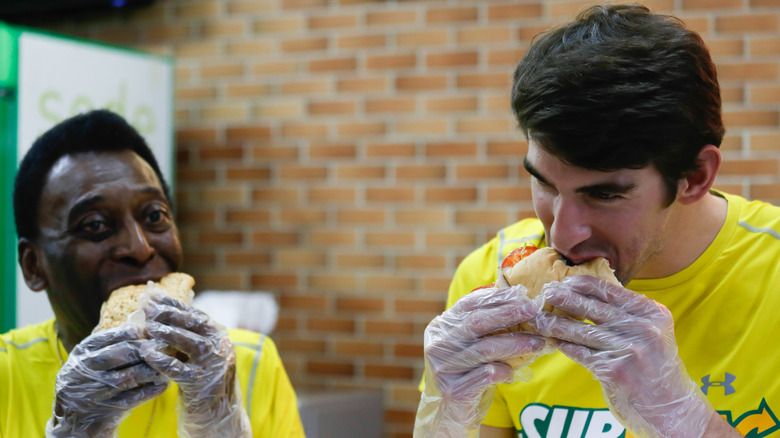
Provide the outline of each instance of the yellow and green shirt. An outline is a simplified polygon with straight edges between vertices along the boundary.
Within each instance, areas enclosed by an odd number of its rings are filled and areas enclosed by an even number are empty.
[[[56,338],[53,319],[46,322],[11,331],[0,336],[0,438],[20,438],[43,437],[46,423],[51,415],[56,374],[61,366],[60,358],[67,361],[67,353]],[[236,351],[237,371],[245,406],[251,422],[254,437],[304,437],[295,394],[274,344],[269,337],[245,330],[228,330]],[[128,438],[169,438],[177,436],[177,419],[175,411],[178,389],[172,383],[163,394],[134,409],[120,426],[119,437]]]
[[[758,201],[751,202],[736,196],[718,193],[728,201],[727,219],[714,241],[694,263],[683,270],[666,278],[632,280],[627,288],[646,295],[668,307],[675,319],[675,333],[680,355],[690,375],[721,415],[743,435],[758,438],[773,434],[780,429],[780,350],[777,346],[780,331],[780,208]],[[484,424],[499,427],[514,427],[525,438],[600,437],[630,437],[607,409],[600,386],[585,368],[557,352],[541,358],[531,365],[534,377],[529,383],[500,384]],[[447,307],[476,287],[492,282],[496,279],[498,265],[508,252],[526,243],[541,247],[546,246],[543,227],[537,219],[527,219],[501,230],[495,238],[472,253],[460,265],[450,286]]]

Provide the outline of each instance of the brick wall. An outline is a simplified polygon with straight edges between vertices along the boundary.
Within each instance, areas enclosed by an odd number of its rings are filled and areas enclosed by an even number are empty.
[[[512,70],[534,34],[575,14],[586,1],[551,1],[187,0],[159,0],[151,7],[131,13],[114,12],[32,21],[26,24],[176,56],[176,117],[178,217],[186,250],[187,270],[197,275],[200,288],[274,291],[283,310],[274,336],[296,388],[373,388],[384,392],[387,437],[410,436],[419,394],[415,388],[422,371],[422,333],[427,322],[442,309],[449,279],[460,259],[504,225],[531,213],[529,180],[520,163],[527,147],[511,116],[508,97]],[[717,186],[746,196],[780,202],[780,0],[649,0],[653,9],[673,12],[704,36],[713,52],[721,78],[728,132],[722,149],[726,158]]]

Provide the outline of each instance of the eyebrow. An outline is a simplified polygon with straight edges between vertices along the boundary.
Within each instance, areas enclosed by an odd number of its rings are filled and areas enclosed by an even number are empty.
[[[86,211],[87,211],[95,204],[105,201],[107,199],[104,195],[98,194],[82,199],[74,204],[69,213],[68,218],[68,223],[70,223]],[[146,195],[151,195],[154,197],[159,197],[167,202],[167,199],[161,190],[155,187],[149,186],[142,188],[139,192]]]
[[[612,182],[607,182],[580,187],[576,189],[576,193],[592,194],[599,193],[626,194],[636,189],[636,183],[627,183],[623,184]],[[554,188],[554,185],[544,178],[541,174],[533,165],[526,156],[523,161],[523,165],[526,171],[533,177],[540,181],[543,184]]]

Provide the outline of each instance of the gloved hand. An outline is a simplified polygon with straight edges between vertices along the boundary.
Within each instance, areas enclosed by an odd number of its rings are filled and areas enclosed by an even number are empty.
[[[46,437],[85,437],[96,438],[115,437],[120,423],[130,413],[131,409],[161,394],[167,388],[168,380],[146,364],[141,357],[140,347],[149,341],[140,339],[140,328],[130,324],[120,326],[91,335],[75,346],[56,377],[53,413],[46,426]]]
[[[529,320],[539,312],[541,307],[525,296],[525,289],[522,285],[499,289],[479,289],[463,297],[448,310],[438,316],[427,326],[424,337],[425,355],[425,386],[418,409],[414,432],[414,438],[442,437],[453,438],[478,436],[480,426],[486,415],[498,383],[510,383],[516,376],[511,367],[499,361],[524,355],[529,363],[543,353],[547,342],[542,337],[527,333],[507,331],[489,336],[485,336]]]
[[[587,368],[601,385],[605,400],[616,419],[637,437],[692,438],[702,437],[714,410],[698,386],[688,375],[678,353],[672,316],[666,307],[645,296],[590,276],[576,276],[546,285],[542,292],[546,301],[556,307],[594,322],[592,324],[543,312],[531,323],[541,334],[557,338],[555,345],[568,357]]]
[[[215,323],[204,313],[169,297],[152,294],[143,308],[146,314],[146,334],[156,344],[145,344],[141,355],[150,366],[177,384],[180,392],[179,427],[179,436],[184,438],[207,437],[251,437],[251,426],[243,404],[237,377],[235,351],[225,328]]]

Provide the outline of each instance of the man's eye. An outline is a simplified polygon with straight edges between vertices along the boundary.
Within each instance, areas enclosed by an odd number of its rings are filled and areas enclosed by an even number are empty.
[[[149,212],[147,218],[150,223],[155,224],[166,223],[169,218],[167,211],[161,209],[157,209]]]
[[[109,230],[108,224],[102,221],[90,221],[83,224],[81,228],[84,231],[94,234],[99,234],[105,232]]]
[[[613,201],[617,200],[621,198],[621,196],[613,193],[603,192],[595,192],[591,194],[595,198],[602,201]]]

